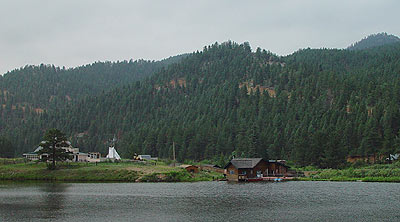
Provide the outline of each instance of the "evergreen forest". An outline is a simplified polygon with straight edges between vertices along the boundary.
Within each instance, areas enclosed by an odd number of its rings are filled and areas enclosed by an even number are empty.
[[[73,69],[62,69],[52,66],[28,66],[8,73],[0,78],[0,134],[12,142],[15,157],[34,149],[45,131],[50,128],[57,128],[66,133],[73,145],[84,151],[97,151],[106,152],[108,140],[114,137],[118,138],[117,149],[124,158],[131,158],[135,153],[148,154],[162,158],[172,158],[172,148],[174,143],[178,161],[193,160],[211,160],[222,165],[232,157],[261,157],[269,159],[287,159],[299,166],[313,165],[324,168],[336,168],[345,164],[347,155],[387,154],[400,152],[400,43],[396,42],[358,50],[338,49],[302,49],[287,56],[279,56],[259,48],[253,50],[247,42],[240,44],[229,41],[205,46],[203,50],[161,61],[135,61],[111,63],[98,63]]]

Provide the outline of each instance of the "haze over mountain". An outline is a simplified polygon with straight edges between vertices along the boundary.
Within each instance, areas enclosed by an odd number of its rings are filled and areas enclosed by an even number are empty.
[[[18,85],[16,80],[14,92],[24,99],[18,99],[3,92],[0,125],[0,134],[7,137],[14,144],[16,156],[30,150],[39,142],[44,131],[51,127],[60,128],[69,135],[73,143],[85,151],[106,151],[104,142],[116,135],[119,140],[118,148],[123,156],[130,157],[134,153],[144,153],[165,158],[171,157],[173,141],[176,145],[177,156],[180,161],[187,159],[195,160],[210,159],[222,163],[232,156],[260,156],[268,158],[293,160],[298,165],[315,165],[323,167],[336,167],[342,165],[348,154],[392,153],[398,150],[400,143],[398,132],[400,128],[400,84],[398,76],[400,72],[400,42],[363,50],[304,49],[284,57],[280,57],[259,48],[252,51],[248,43],[226,42],[205,47],[202,51],[186,55],[167,65],[156,62],[128,62],[92,65],[64,71],[53,67],[30,67],[9,74],[0,79],[0,83],[6,79],[22,78],[26,75],[36,76],[38,72],[43,77]],[[48,112],[29,111],[25,103],[43,105],[47,102]],[[56,85],[43,101],[40,90],[32,90],[32,86],[47,87]],[[122,78],[117,82],[109,80],[118,73],[135,74],[130,80]],[[96,79],[96,74],[105,70],[106,80]],[[53,94],[60,98],[61,102],[50,101]],[[74,82],[79,86],[72,92],[68,92],[69,87],[73,88]],[[70,102],[65,95],[76,93]],[[100,82],[108,87],[93,87]],[[72,79],[70,84],[65,84],[70,74]],[[57,70],[53,72],[40,72],[42,70]],[[22,94],[29,89],[30,94]]]

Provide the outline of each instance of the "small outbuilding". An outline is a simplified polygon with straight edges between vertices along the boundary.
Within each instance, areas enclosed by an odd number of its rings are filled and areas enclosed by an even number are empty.
[[[151,158],[151,155],[138,155],[138,159],[141,160],[151,160],[152,156]]]
[[[185,169],[190,173],[198,173],[199,171],[199,167],[198,167],[194,165],[180,165],[180,167]]]
[[[216,165],[208,164],[203,164],[201,165],[200,166],[200,170],[209,171],[211,171],[221,173],[223,174],[224,172],[224,168],[223,170],[220,166]]]
[[[87,162],[88,160],[88,153],[78,152],[79,153],[74,153],[73,156],[74,156],[73,159],[74,162]]]

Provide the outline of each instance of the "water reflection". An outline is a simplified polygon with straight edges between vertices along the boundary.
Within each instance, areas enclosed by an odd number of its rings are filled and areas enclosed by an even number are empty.
[[[40,192],[42,195],[42,201],[38,203],[39,210],[38,208],[39,213],[38,217],[48,219],[53,218],[62,218],[65,214],[64,212],[63,214],[64,205],[66,194],[65,194],[67,189],[69,185],[68,184],[54,183],[48,183],[44,184],[41,184],[39,187]]]
[[[299,182],[295,181],[284,183],[252,183],[234,184],[222,182],[178,183],[95,183],[58,184],[0,185],[0,221],[159,221],[298,221],[399,221],[400,215],[400,184],[378,183],[307,182]]]
[[[65,215],[65,204],[66,194],[69,184],[53,183],[18,183],[2,182],[0,186],[0,221],[26,221],[42,219],[51,221],[54,219],[63,218]]]

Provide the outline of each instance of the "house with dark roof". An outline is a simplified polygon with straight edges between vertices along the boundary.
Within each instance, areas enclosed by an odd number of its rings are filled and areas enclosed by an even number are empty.
[[[272,176],[278,177],[279,176],[284,176],[287,172],[289,167],[284,164],[283,162],[274,160],[265,160],[261,158],[235,158],[230,161],[225,167],[225,174],[227,179],[231,181],[245,181],[250,179],[254,179]]]

